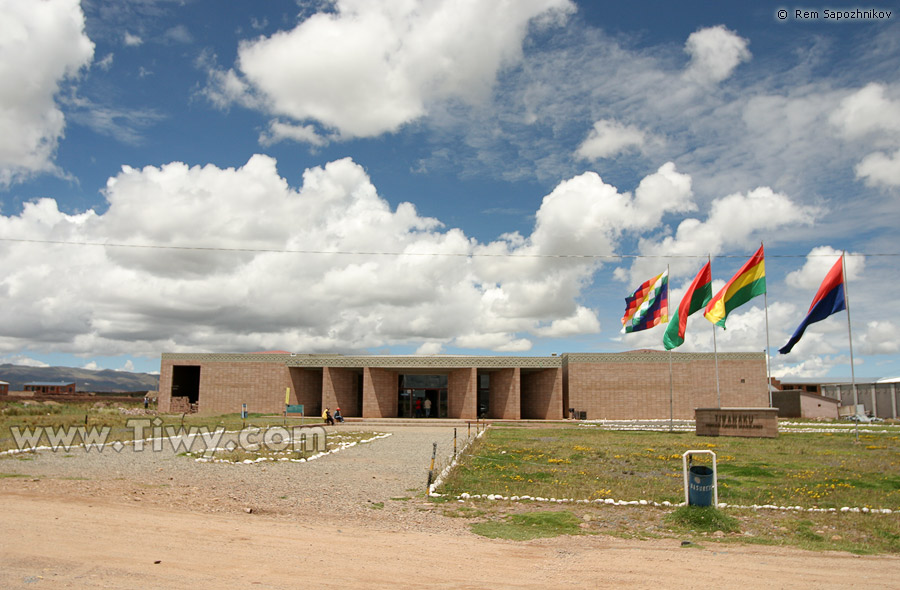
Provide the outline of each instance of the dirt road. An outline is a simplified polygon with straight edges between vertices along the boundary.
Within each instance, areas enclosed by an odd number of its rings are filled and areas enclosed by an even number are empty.
[[[857,557],[846,554],[818,554],[759,546],[717,546],[710,548],[681,548],[677,541],[631,541],[599,536],[566,537],[526,542],[493,541],[475,536],[387,530],[353,524],[314,522],[295,523],[251,514],[204,514],[118,504],[82,498],[62,498],[44,494],[32,497],[6,492],[0,498],[4,507],[0,516],[0,588],[188,588],[194,590],[229,587],[286,588],[537,588],[846,588],[864,584],[868,588],[895,588],[900,570],[900,559],[893,557]]]

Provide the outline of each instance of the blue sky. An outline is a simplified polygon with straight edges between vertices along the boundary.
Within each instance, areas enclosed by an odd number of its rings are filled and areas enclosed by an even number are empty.
[[[897,299],[888,281],[899,275],[900,165],[900,3],[831,4],[817,15],[798,19],[795,6],[782,3],[642,2],[383,0],[224,2],[212,0],[0,0],[0,265],[0,362],[157,371],[161,352],[235,352],[278,349],[300,352],[547,355],[551,353],[661,349],[663,327],[620,335],[624,296],[669,265],[673,307],[709,255],[716,290],[764,243],[766,248],[768,327],[773,376],[845,378],[851,373],[845,312],[813,325],[789,356],[777,354],[805,314],[820,282],[841,251],[846,251],[856,374],[868,378],[900,374]],[[734,312],[716,336],[719,351],[766,350],[765,300],[759,297]],[[711,323],[692,315],[682,351],[713,351]]]

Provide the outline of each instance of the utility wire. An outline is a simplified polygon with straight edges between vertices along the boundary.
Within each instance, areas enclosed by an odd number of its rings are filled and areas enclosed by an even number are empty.
[[[672,254],[666,255],[644,254],[526,254],[506,253],[398,252],[289,249],[240,248],[115,243],[107,242],[92,242],[11,238],[0,238],[0,242],[26,243],[56,245],[144,249],[188,251],[271,253],[319,255],[374,256],[396,256],[483,258],[554,258],[615,260],[622,259],[654,258],[659,259],[686,258],[706,258],[709,254]],[[832,257],[836,254],[773,254],[766,252],[766,258],[787,258]],[[851,257],[899,257],[900,253],[847,253]],[[745,258],[747,254],[719,254],[715,258]]]

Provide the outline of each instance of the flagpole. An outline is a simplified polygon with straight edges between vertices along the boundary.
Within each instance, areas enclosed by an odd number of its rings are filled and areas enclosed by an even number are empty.
[[[670,421],[669,428],[670,434],[673,430],[674,411],[673,407],[674,391],[673,369],[672,364],[672,353],[671,349],[668,350],[669,356],[669,365],[670,387]],[[669,273],[670,269],[667,263],[667,276]]]
[[[770,352],[769,329],[768,315],[767,298],[767,288],[764,294],[765,322],[766,328],[766,359],[767,379],[766,386],[768,397],[769,408],[773,407],[772,400],[771,370],[770,363]],[[761,241],[761,247],[763,247],[763,243]]]
[[[713,333],[714,353],[716,376],[717,407],[721,408],[721,399],[719,377],[719,369],[717,348],[716,331],[716,325],[714,322],[712,325]],[[711,255],[708,254],[708,261],[711,266]]]
[[[848,288],[848,278],[846,270],[845,251],[842,251],[841,259],[842,263],[843,283],[845,305],[847,313],[848,338],[850,354],[851,380],[851,386],[853,395],[854,407],[854,416],[856,416],[858,405],[858,394],[855,379],[855,375],[854,358],[852,344],[852,337],[850,313],[850,308]],[[855,422],[855,432],[856,440],[858,443],[859,437],[858,427],[859,421],[858,416]]]

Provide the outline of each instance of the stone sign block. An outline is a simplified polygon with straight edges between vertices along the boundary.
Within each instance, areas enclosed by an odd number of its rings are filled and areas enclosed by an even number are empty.
[[[777,408],[695,408],[696,435],[700,436],[726,436],[772,438],[777,437]]]

